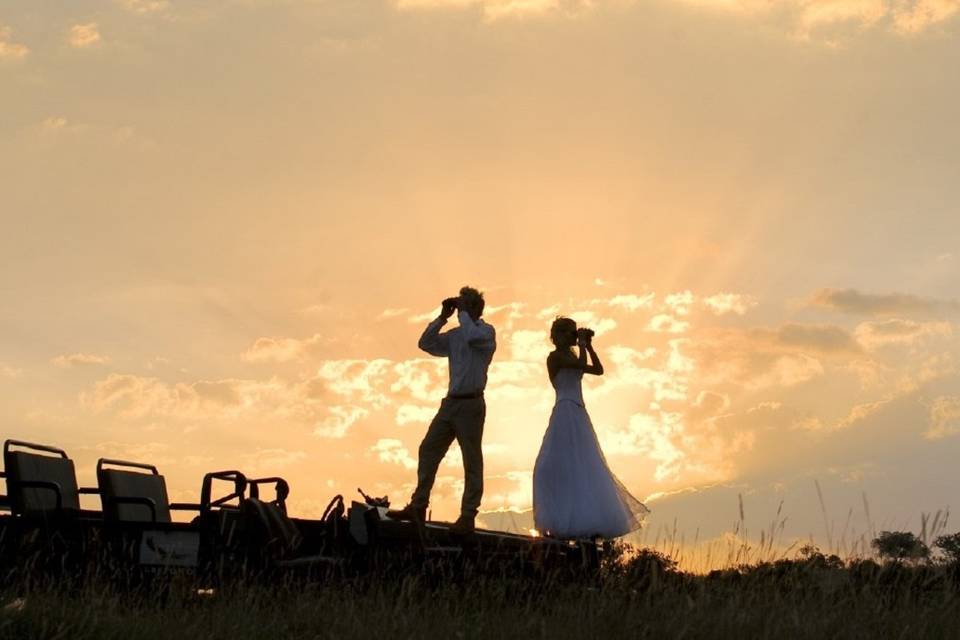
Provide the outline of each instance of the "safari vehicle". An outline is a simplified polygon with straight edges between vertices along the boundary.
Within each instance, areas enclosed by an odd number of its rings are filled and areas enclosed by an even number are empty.
[[[74,463],[62,448],[8,439],[4,444],[4,470],[0,475],[6,482],[6,495],[0,497],[0,568],[29,572],[69,572],[79,575],[96,570],[136,577],[171,571],[193,574],[205,585],[242,575],[272,576],[281,573],[329,573],[331,569],[363,572],[387,563],[418,563],[438,558],[534,570],[559,566],[592,569],[599,563],[599,548],[591,541],[573,542],[480,529],[466,537],[453,535],[447,522],[411,523],[387,518],[388,499],[365,496],[346,511],[342,495],[335,496],[319,519],[290,518],[285,504],[291,490],[286,480],[277,476],[249,479],[239,470],[214,471],[203,475],[198,503],[170,503],[164,477],[154,464],[102,458],[96,464],[97,488],[79,488]],[[99,495],[101,511],[80,508],[80,495]],[[174,521],[172,515],[179,510],[195,514],[189,522]],[[269,499],[262,492],[272,490]]]
[[[347,535],[341,498],[334,499],[321,520],[293,520],[285,513],[289,484],[281,477],[248,479],[240,470],[215,471],[203,475],[198,503],[170,503],[164,477],[155,465],[101,457],[96,466],[97,488],[78,488],[74,461],[59,447],[9,439],[4,443],[4,469],[0,476],[6,482],[6,495],[0,496],[0,562],[4,568],[18,568],[32,572],[49,571],[69,572],[166,569],[193,572],[206,579],[244,573],[332,564],[336,561],[327,554]],[[80,495],[99,495],[102,510],[80,509]],[[196,514],[189,522],[175,522],[171,515],[178,510]],[[260,499],[263,486],[274,489],[273,499]]]

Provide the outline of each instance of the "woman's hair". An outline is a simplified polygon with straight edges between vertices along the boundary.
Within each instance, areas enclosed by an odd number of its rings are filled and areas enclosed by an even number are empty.
[[[562,332],[569,331],[576,332],[577,328],[576,322],[572,319],[567,317],[558,316],[552,323],[550,333],[550,338],[554,345],[559,346],[557,343],[557,335]]]

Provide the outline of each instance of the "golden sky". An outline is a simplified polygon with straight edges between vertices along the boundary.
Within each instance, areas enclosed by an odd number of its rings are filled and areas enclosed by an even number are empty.
[[[195,499],[203,471],[226,468],[290,478],[292,511],[315,516],[336,492],[353,498],[356,487],[404,503],[412,486],[417,445],[445,387],[445,364],[416,350],[417,337],[442,300],[464,283],[483,288],[499,341],[487,393],[485,510],[530,508],[530,473],[553,400],[544,368],[549,321],[560,312],[594,327],[608,374],[586,382],[587,403],[612,468],[653,511],[649,536],[674,524],[705,539],[722,535],[738,518],[738,493],[753,531],[769,524],[782,500],[786,540],[813,535],[821,544],[880,528],[919,527],[920,514],[952,506],[960,441],[960,345],[957,334],[960,247],[960,89],[955,76],[960,50],[958,0],[206,0],[125,0],[53,4],[16,0],[0,4],[0,415],[2,435],[59,444],[77,459],[82,480],[92,482],[94,460],[102,456],[154,461],[166,475],[175,499]],[[453,451],[437,480],[434,517],[455,517],[463,475]],[[820,482],[828,511],[825,524],[814,481]]]

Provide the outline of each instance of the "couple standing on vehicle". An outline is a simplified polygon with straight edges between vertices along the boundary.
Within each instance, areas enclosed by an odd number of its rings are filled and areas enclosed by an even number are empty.
[[[592,345],[593,330],[579,327],[571,318],[559,317],[552,324],[550,337],[555,347],[546,360],[548,376],[556,392],[556,401],[535,463],[533,481],[534,524],[541,533],[560,538],[595,537],[614,538],[639,528],[648,510],[625,489],[607,465],[583,401],[581,381],[584,374],[603,375],[603,367]],[[439,464],[454,440],[459,443],[466,478],[459,517],[450,530],[457,534],[472,533],[483,493],[483,461],[481,444],[486,411],[484,396],[488,370],[496,347],[495,329],[482,319],[485,302],[482,293],[471,287],[463,287],[458,296],[443,300],[440,315],[428,324],[417,346],[433,356],[449,358],[449,389],[418,450],[417,486],[407,507],[388,512],[389,517],[423,523]],[[440,333],[455,311],[460,326]]]

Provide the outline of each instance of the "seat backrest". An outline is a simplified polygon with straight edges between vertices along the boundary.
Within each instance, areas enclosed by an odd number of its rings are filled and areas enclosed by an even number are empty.
[[[126,522],[154,522],[171,523],[170,505],[164,477],[151,465],[114,460],[100,459],[97,466],[97,475],[104,516],[106,520]],[[126,469],[106,468],[106,465],[122,466]],[[132,471],[127,468],[143,469],[147,472]]]
[[[58,503],[63,512],[79,512],[79,493],[74,464],[63,451],[55,448],[12,440],[7,440],[4,445],[4,461],[7,478],[7,488],[11,509],[14,514],[31,516],[49,514],[57,511]],[[11,450],[15,446],[29,448],[35,451]],[[47,453],[34,453],[41,450]]]

